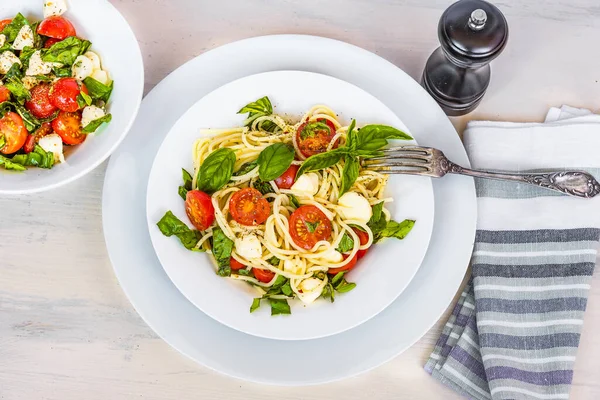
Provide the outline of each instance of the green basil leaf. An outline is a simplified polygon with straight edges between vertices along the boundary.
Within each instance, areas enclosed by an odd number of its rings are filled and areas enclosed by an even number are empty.
[[[30,99],[31,97],[30,91],[25,87],[20,78],[14,77],[5,82],[5,86],[12,94],[18,102],[22,104],[26,101]]]
[[[378,150],[386,146],[389,139],[412,140],[413,138],[409,135],[393,127],[382,125],[366,125],[359,130],[357,137],[358,138],[356,150]]]
[[[358,140],[357,131],[355,130],[356,120],[352,120],[347,132],[346,143],[346,147],[353,151],[357,149],[356,148],[358,144]]]
[[[91,105],[93,101],[91,97],[87,94],[84,92],[80,92],[78,96],[77,95],[77,100],[81,108],[84,108],[85,106],[89,106]]]
[[[302,140],[316,136],[317,132],[325,130],[329,133],[326,133],[327,136],[332,135],[331,128],[324,122],[317,121],[315,122],[310,122],[305,125],[300,133],[300,137]]]
[[[193,179],[190,173],[184,169],[182,167],[182,178],[184,183],[181,187],[180,185],[178,192],[184,201],[186,200],[187,192],[192,189],[192,183]]]
[[[334,289],[340,293],[346,293],[352,290],[356,287],[356,284],[354,283],[347,282],[344,280],[341,281],[343,282]]]
[[[345,276],[346,271],[342,271],[338,273],[332,278],[331,283],[335,287],[338,283],[342,281],[344,274]]]
[[[218,274],[221,276],[230,276],[231,274],[230,258],[234,243],[233,241],[228,238],[220,228],[213,229],[213,239],[212,252],[214,256],[218,266]]]
[[[7,170],[21,171],[25,171],[26,170],[25,166],[22,165],[14,162],[10,159],[1,155],[0,156],[0,166]]]
[[[336,250],[341,253],[346,253],[351,251],[354,247],[354,241],[350,235],[346,232],[342,238],[337,249]]]
[[[253,187],[259,191],[260,193],[264,195],[270,193],[275,193],[274,189],[273,188],[270,183],[262,181],[263,180],[258,179],[253,183]]]
[[[0,135],[0,151],[6,144],[6,142],[5,135]]]
[[[275,281],[271,287],[270,287],[265,296],[266,297],[268,297],[274,295],[279,295],[283,293],[282,287],[287,283],[289,286],[289,280],[281,275],[278,275]],[[291,291],[291,287],[290,285],[290,289]]]
[[[89,123],[89,124],[82,128],[82,133],[87,134],[93,133],[104,123],[109,123],[112,119],[112,115],[109,113],[100,118],[94,120]]]
[[[294,160],[295,152],[293,147],[282,143],[275,143],[264,149],[260,154],[257,161],[259,165],[259,175],[260,179],[267,182],[274,180],[282,175],[290,166],[293,160]]]
[[[250,308],[250,313],[254,312],[254,311],[260,307],[261,299],[262,298],[254,298]]]
[[[385,228],[378,233],[377,238],[379,240],[382,238],[393,237],[401,240],[405,238],[414,226],[415,222],[414,220],[405,220],[399,223],[395,221],[390,220]]]
[[[269,98],[266,96],[248,104],[238,111],[238,114],[251,113],[260,113],[264,115],[271,115],[273,112],[273,108]]]
[[[114,81],[111,81],[108,85],[104,85],[104,84],[91,77],[86,77],[83,82],[88,90],[88,95],[94,99],[101,100],[105,102],[109,101],[114,85]]]
[[[20,13],[18,13],[7,26],[5,26],[1,33],[5,35],[7,43],[13,43],[17,36],[19,32],[24,25],[29,25],[28,20]]]
[[[244,268],[237,271],[238,275],[247,276],[254,276],[252,270],[249,268]]]
[[[22,66],[22,70],[26,70],[27,69],[29,65],[29,61],[34,52],[37,51],[35,48],[29,46],[25,46],[23,50],[21,52],[19,56]]]
[[[42,60],[46,62],[56,62],[70,67],[74,64],[77,57],[84,54],[88,50],[91,45],[90,41],[80,39],[74,36],[72,36],[54,44],[48,49],[42,51]],[[90,89],[86,81],[86,85],[90,91]]]
[[[15,79],[19,79],[20,81],[23,76],[22,72],[21,67],[18,63],[14,63],[4,77],[4,80],[7,81]]]
[[[54,164],[54,156],[52,152],[47,152],[38,145],[36,144],[34,149],[35,150],[27,154],[19,154],[14,156],[12,160],[14,162],[20,164],[24,166],[32,166],[47,169],[51,169]]]
[[[202,251],[201,249],[196,250],[195,247],[202,236],[201,232],[196,230],[192,230],[184,223],[180,220],[170,211],[165,213],[165,214],[157,224],[158,227],[163,234],[168,237],[175,235],[187,250]]]
[[[187,195],[188,191],[184,186],[179,186],[178,189],[178,193],[181,198],[185,201],[187,199]]]
[[[298,199],[295,195],[291,194],[288,194],[289,199],[290,197],[290,202],[296,209],[300,207],[300,203]]]
[[[339,196],[340,196],[347,192],[354,184],[359,175],[359,171],[360,167],[358,159],[355,157],[349,155],[345,157],[345,161],[342,174],[341,184]]]
[[[283,294],[289,297],[292,297],[293,295],[293,291],[289,280],[287,280],[285,284],[281,287],[281,290]]]
[[[279,126],[272,121],[269,120],[265,120],[260,123],[258,127],[260,131],[261,130],[269,132],[275,132],[280,129]]]
[[[343,158],[346,153],[344,151],[340,151],[340,149],[330,151],[314,155],[306,159],[301,166],[297,172],[296,176],[296,180],[302,175],[307,172],[321,170],[332,166],[339,162]]]
[[[52,70],[54,75],[59,78],[66,77],[71,77],[72,75],[72,71],[70,67],[53,67]]]
[[[37,49],[41,49],[43,46],[43,41],[41,36],[37,31],[39,26],[42,21],[38,21],[30,25],[34,35],[34,45],[33,47]]]
[[[314,233],[318,227],[320,223],[320,221],[311,222],[309,221],[305,221],[305,222],[307,229],[310,233]]]
[[[387,226],[387,222],[385,218],[385,215],[382,210],[385,203],[381,202],[372,206],[372,216],[367,224],[367,225],[371,230],[373,234],[374,238]]]
[[[40,82],[52,82],[53,80],[53,78],[49,76],[41,75],[34,75],[35,79]]]
[[[274,256],[267,261],[270,263],[270,264],[276,267],[278,267],[280,264],[280,259]]]
[[[253,161],[253,162],[243,164],[239,170],[235,172],[234,172],[233,176],[240,176],[245,175],[249,173],[255,169],[258,165],[257,161]]]
[[[211,153],[202,164],[199,169],[196,184],[198,189],[205,192],[213,193],[220,189],[229,182],[232,176],[234,165],[236,160],[236,156],[233,150],[226,148],[221,148]]]
[[[333,287],[331,283],[328,283],[324,288],[322,293],[321,296],[322,297],[325,299],[329,299],[332,304],[335,300],[335,292]]]
[[[28,131],[31,132],[35,131],[38,127],[42,125],[43,122],[47,122],[45,120],[41,120],[35,117],[23,106],[19,104],[12,103],[12,105],[23,120],[25,126]],[[55,112],[54,117],[58,114]]]
[[[275,299],[269,298],[268,300],[271,306],[271,315],[282,315],[291,314],[290,306],[289,305],[286,299]]]

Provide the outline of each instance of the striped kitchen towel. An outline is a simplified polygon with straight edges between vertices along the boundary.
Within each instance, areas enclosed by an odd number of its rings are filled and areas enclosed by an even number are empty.
[[[472,276],[453,311],[425,367],[433,377],[466,396],[475,399],[568,399],[591,278],[594,270],[600,233],[600,197],[590,200],[576,199],[535,187],[502,181],[477,180],[479,218],[472,264]],[[465,133],[465,145],[473,167],[494,170],[532,171],[547,169],[584,169],[600,178],[600,117],[585,110],[564,107],[551,109],[544,124],[528,123],[471,122]]]

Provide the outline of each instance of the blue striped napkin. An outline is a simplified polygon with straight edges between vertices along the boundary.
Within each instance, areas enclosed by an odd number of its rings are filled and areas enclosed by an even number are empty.
[[[477,180],[479,218],[472,264],[472,276],[454,309],[425,367],[431,376],[472,399],[568,399],[591,278],[595,265],[600,234],[600,199],[585,200],[575,199],[532,186],[498,181]],[[528,123],[471,122],[465,133],[465,144],[473,167],[494,170],[532,171],[547,169],[583,169],[600,178],[600,117],[585,110],[564,107],[551,109],[544,124]]]

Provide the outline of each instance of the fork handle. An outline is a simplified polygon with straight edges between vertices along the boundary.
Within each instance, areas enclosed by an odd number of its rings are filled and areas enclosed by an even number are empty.
[[[517,174],[502,172],[496,172],[470,169],[462,167],[451,162],[447,172],[481,178],[500,180],[516,181],[540,187],[576,197],[585,198],[591,198],[600,193],[600,184],[591,174],[580,171],[562,171],[538,173],[529,173]]]

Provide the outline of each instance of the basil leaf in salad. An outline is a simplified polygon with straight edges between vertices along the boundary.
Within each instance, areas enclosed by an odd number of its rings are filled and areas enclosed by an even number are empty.
[[[331,283],[334,287],[343,279],[343,275],[344,277],[346,271],[342,271],[338,273],[332,278]]]
[[[22,70],[26,70],[27,69],[29,65],[29,61],[34,52],[37,51],[34,47],[26,46],[20,53],[19,58],[21,62],[22,66]]]
[[[288,196],[290,199],[290,204],[296,208],[296,209],[300,207],[300,203],[298,198],[294,195],[292,194],[288,194]]]
[[[212,253],[217,263],[218,269],[218,275],[225,277],[231,275],[230,257],[233,248],[234,242],[226,236],[224,232],[219,228],[215,228],[213,231],[212,249]]]
[[[86,77],[83,82],[86,86],[88,90],[89,95],[94,99],[101,100],[105,102],[108,102],[112,93],[114,82],[113,80],[107,85],[104,84],[91,77]]]
[[[347,132],[346,143],[346,147],[347,147],[352,151],[356,150],[356,148],[358,144],[358,139],[357,132],[355,128],[356,122],[356,120],[352,120]]]
[[[345,153],[338,148],[330,151],[314,155],[306,159],[298,170],[296,176],[296,180],[302,175],[307,172],[321,170],[332,166],[339,162],[344,157]]]
[[[277,299],[269,298],[268,300],[271,306],[271,315],[287,315],[291,314],[290,306],[289,305],[286,299]]]
[[[291,285],[289,280],[287,280],[285,284],[282,286],[281,287],[281,291],[285,296],[292,297],[294,294],[293,289],[292,291]]]
[[[47,169],[51,169],[54,164],[54,156],[52,152],[47,152],[38,145],[36,144],[34,149],[35,150],[27,154],[21,154],[15,155],[12,159],[13,162],[24,166],[32,166]]]
[[[84,108],[88,106],[92,105],[93,100],[89,95],[82,91],[78,94],[77,99],[78,104],[80,108]]]
[[[43,46],[43,40],[41,36],[38,32],[38,28],[42,21],[38,21],[32,24],[31,23],[31,28],[34,35],[34,43],[33,47],[37,49],[41,49]]]
[[[340,196],[347,192],[354,184],[359,175],[359,171],[360,167],[359,162],[357,157],[347,156],[345,159],[342,175],[340,190]]]
[[[12,94],[18,102],[22,104],[32,98],[31,97],[30,91],[26,88],[20,78],[16,77],[12,77],[5,82],[5,86]]]
[[[66,77],[71,77],[72,75],[72,71],[70,67],[54,67],[53,66],[52,71],[55,76],[59,78]]]
[[[249,126],[258,118],[265,116],[270,116],[273,112],[273,107],[268,97],[266,96],[261,98],[254,102],[248,104],[241,109],[238,113],[239,114],[249,113],[249,117],[245,120],[244,125]],[[259,124],[258,128],[262,130],[270,132],[274,132],[279,129],[278,125],[270,121],[264,121]]]
[[[182,173],[183,185],[179,187],[178,193],[182,198],[185,202],[187,196],[187,192],[191,190],[192,190],[192,185],[193,179],[191,174],[186,170],[182,168]]]
[[[271,286],[267,292],[267,295],[273,295],[280,294],[282,286],[289,281],[288,279],[281,275],[278,275],[275,281],[272,286]]]
[[[390,220],[385,228],[379,232],[376,237],[378,241],[382,238],[393,237],[401,240],[405,238],[414,226],[415,222],[414,220],[405,220],[399,223],[395,221]]]
[[[105,123],[109,123],[112,119],[112,115],[109,113],[100,118],[94,120],[89,123],[89,124],[82,128],[82,133],[87,134],[94,133],[101,125]]]
[[[19,12],[12,20],[9,24],[5,26],[1,33],[6,36],[6,43],[10,43],[14,42],[20,31],[22,27],[26,25],[30,25],[27,19]]]
[[[270,193],[275,193],[275,192],[273,188],[269,182],[265,182],[259,179],[258,179],[251,185],[256,189],[263,195]]]
[[[8,71],[4,77],[5,82],[6,81],[14,79],[20,79],[24,76],[21,70],[21,66],[17,63],[14,63]]]
[[[311,222],[309,221],[305,221],[305,224],[309,233],[314,233],[318,227],[320,223],[320,221]]]
[[[356,150],[366,150],[370,151],[375,150],[379,150],[386,146],[389,139],[412,140],[412,137],[404,132],[392,127],[383,125],[366,125],[359,130],[357,135],[358,141],[357,140]]]
[[[196,230],[192,230],[184,223],[175,216],[171,211],[167,211],[165,214],[157,224],[158,227],[163,234],[168,237],[172,236],[176,236],[184,246],[186,249],[194,251],[204,251],[201,249],[194,248],[202,236],[201,232]]]
[[[196,183],[198,189],[205,192],[210,193],[216,192],[229,182],[233,174],[234,165],[236,161],[236,156],[233,150],[226,148],[221,148],[211,153],[205,160],[200,167],[198,173]]]
[[[330,281],[323,289],[321,296],[325,299],[329,299],[332,304],[335,300],[335,291]]]
[[[257,161],[253,161],[253,162],[243,164],[239,170],[238,171],[234,172],[233,176],[242,176],[247,174],[253,171],[258,165]]]
[[[374,237],[380,233],[387,225],[387,222],[383,210],[384,202],[380,202],[372,206],[372,215],[367,225],[371,230]]]
[[[347,282],[346,280],[342,278],[342,280],[340,284],[336,287],[335,288],[336,291],[340,293],[346,293],[352,290],[356,287],[356,283]]]
[[[250,308],[250,313],[254,312],[256,310],[260,307],[261,302],[261,298],[254,298]]]
[[[42,51],[42,60],[46,62],[53,62],[62,64],[66,66],[72,66],[79,55],[83,55],[88,50],[91,45],[89,41],[80,39],[74,36],[72,36],[54,44],[48,49]],[[88,85],[88,90],[90,89]]]
[[[280,264],[280,259],[274,256],[268,260],[269,264],[274,265],[272,266],[278,267]]]
[[[290,166],[294,160],[295,152],[293,147],[282,143],[275,143],[264,149],[260,154],[257,161],[259,165],[259,176],[261,180],[268,182],[276,179],[282,175]]]
[[[0,155],[0,166],[7,170],[24,171],[27,169],[22,165],[12,162],[12,160],[2,155]]]
[[[341,253],[346,253],[351,251],[354,247],[354,241],[350,235],[346,232],[343,236],[336,250]]]
[[[317,121],[315,122],[308,122],[304,127],[300,133],[300,137],[302,140],[313,137],[315,136],[317,131],[325,130],[329,131],[329,135],[331,135],[331,128],[324,122]]]

